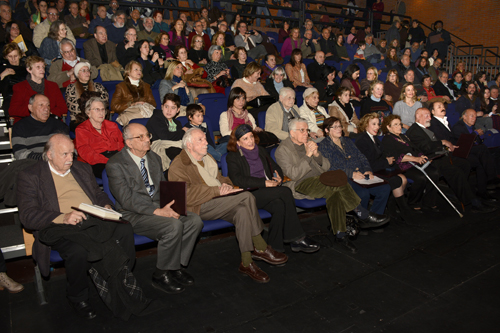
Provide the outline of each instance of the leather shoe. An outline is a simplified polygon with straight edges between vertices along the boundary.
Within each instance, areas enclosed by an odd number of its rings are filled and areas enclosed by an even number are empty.
[[[259,283],[266,283],[270,281],[270,280],[269,276],[256,265],[255,262],[251,262],[249,266],[247,267],[243,266],[243,263],[240,263],[240,265],[238,271],[243,274],[247,275],[255,281]]]
[[[320,249],[320,245],[315,242],[315,241],[307,237],[304,237],[303,239],[295,241],[290,243],[291,250],[294,252],[299,252],[301,251],[307,253],[313,253],[319,250]]]
[[[390,221],[390,217],[389,217],[385,215],[381,215],[374,213],[370,212],[368,217],[365,219],[359,219],[359,227],[362,229],[377,227],[384,225]]]
[[[348,235],[344,235],[346,236],[342,237],[343,238],[335,237],[335,242],[339,243],[352,253],[354,254],[357,253],[357,249],[353,242],[351,241],[350,240]]]
[[[96,312],[88,302],[89,301],[74,302],[70,301],[70,303],[72,307],[75,311],[78,316],[87,319],[92,319],[96,317]]]
[[[281,265],[287,262],[288,258],[286,254],[275,251],[270,245],[268,245],[265,251],[258,251],[258,250],[254,248],[254,251],[251,253],[252,259],[257,260],[262,260],[270,264],[275,265]]]
[[[178,270],[174,270],[170,271],[171,275],[175,281],[183,285],[184,286],[192,286],[194,283],[194,278],[183,269],[182,268]]]
[[[171,272],[173,271],[165,271],[160,277],[156,277],[153,275],[152,279],[152,283],[153,287],[154,287],[165,292],[169,294],[176,294],[181,292],[185,290],[185,289],[180,283],[175,280]]]

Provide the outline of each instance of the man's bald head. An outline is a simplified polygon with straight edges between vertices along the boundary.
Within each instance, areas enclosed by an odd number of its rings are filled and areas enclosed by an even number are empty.
[[[415,121],[420,124],[427,128],[428,127],[430,126],[431,116],[431,115],[430,111],[426,108],[418,108],[415,113]]]

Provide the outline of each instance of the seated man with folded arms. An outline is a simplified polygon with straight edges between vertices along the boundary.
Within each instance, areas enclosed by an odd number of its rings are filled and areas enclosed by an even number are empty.
[[[352,253],[358,252],[356,246],[350,241],[346,231],[346,212],[354,210],[361,222],[363,227],[377,227],[385,224],[390,220],[385,216],[371,213],[361,206],[361,200],[347,182],[341,186],[335,187],[324,185],[319,179],[321,174],[329,170],[330,166],[328,159],[321,155],[315,142],[309,140],[307,121],[301,118],[294,118],[289,122],[288,129],[290,136],[281,142],[276,151],[276,161],[282,169],[285,176],[292,180],[283,184],[290,187],[296,199],[304,199],[325,198],[327,211],[332,226],[332,230],[335,236],[335,240]]]
[[[17,185],[17,194],[20,220],[26,228],[33,231],[35,238],[33,249],[33,256],[43,276],[50,275],[50,249],[57,250],[65,263],[67,283],[67,298],[78,316],[88,319],[94,318],[96,313],[89,302],[89,289],[86,276],[89,274],[98,288],[102,298],[110,309],[121,309],[113,314],[126,320],[131,313],[138,314],[151,302],[142,296],[142,291],[131,274],[135,261],[134,237],[131,224],[106,222],[73,209],[83,203],[111,208],[112,203],[106,194],[99,188],[89,165],[73,160],[75,150],[72,140],[65,134],[55,134],[46,144],[43,153],[43,160],[19,173]],[[128,297],[111,297],[120,294]]]
[[[281,265],[287,262],[288,258],[284,253],[277,252],[265,242],[261,235],[263,228],[263,223],[259,216],[255,198],[250,192],[234,193],[242,190],[234,189],[229,178],[222,176],[218,169],[217,163],[207,152],[208,143],[204,132],[197,128],[190,128],[184,136],[182,144],[183,150],[173,161],[169,169],[168,178],[172,181],[185,181],[187,185],[187,209],[196,213],[205,220],[223,219],[235,225],[235,232],[240,248],[242,261],[239,267],[239,272],[247,275],[257,282],[266,283],[270,280],[269,276],[256,265],[253,260],[262,260],[273,265]]]
[[[151,136],[146,127],[140,124],[132,123],[123,128],[123,136],[126,147],[109,159],[106,165],[106,169],[109,179],[110,190],[116,199],[116,209],[123,214],[123,218],[131,223],[136,234],[158,241],[156,269],[152,278],[152,286],[167,293],[179,293],[185,290],[184,286],[190,286],[194,284],[194,280],[182,266],[187,267],[197,238],[203,227],[203,223],[199,216],[189,211],[186,216],[181,216],[171,208],[173,202],[168,203],[164,207],[160,207],[160,182],[165,180],[160,157],[149,149]]]

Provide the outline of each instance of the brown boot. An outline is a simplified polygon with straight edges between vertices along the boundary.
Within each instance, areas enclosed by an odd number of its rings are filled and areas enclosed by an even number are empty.
[[[17,293],[25,289],[23,285],[16,282],[9,277],[5,272],[1,272],[0,275],[0,290],[3,290],[5,287],[11,293]]]

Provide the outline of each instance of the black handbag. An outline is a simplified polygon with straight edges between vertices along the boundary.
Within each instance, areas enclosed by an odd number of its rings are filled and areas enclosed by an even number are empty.
[[[269,95],[264,95],[266,96],[259,96],[248,102],[247,101],[247,106],[249,106],[253,108],[259,108],[266,105],[270,105],[276,102],[275,98]]]
[[[280,140],[278,138],[274,133],[265,131],[260,131],[262,132],[257,132],[257,134],[259,138],[259,143],[258,145],[262,147],[267,148],[279,145]]]
[[[229,78],[225,75],[221,76],[215,81],[215,83],[216,85],[223,88],[231,87],[234,82],[234,79],[230,78]]]

